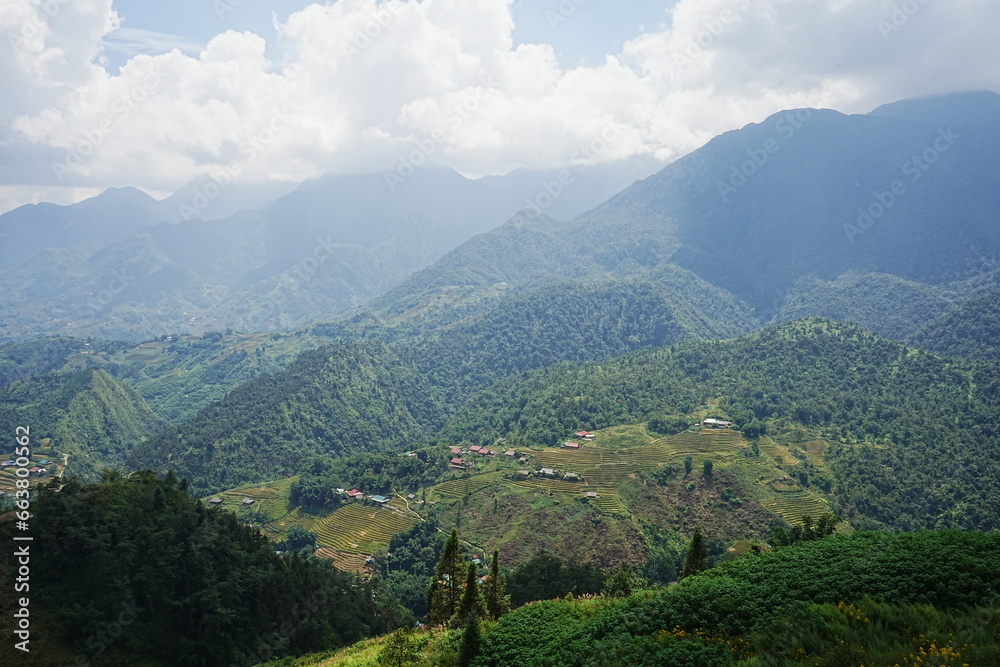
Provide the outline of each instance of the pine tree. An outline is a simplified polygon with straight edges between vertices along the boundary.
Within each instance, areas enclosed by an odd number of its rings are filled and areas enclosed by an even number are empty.
[[[480,642],[480,633],[479,620],[475,614],[469,614],[466,619],[465,626],[460,647],[458,663],[460,667],[468,667],[478,653]]]
[[[436,568],[435,577],[432,582],[429,599],[431,624],[437,625],[447,622],[457,610],[462,590],[462,582],[466,573],[466,565],[462,560],[457,530],[453,530],[445,545],[441,558]]]
[[[690,575],[695,574],[707,568],[708,551],[700,527],[696,527],[693,535],[691,541],[685,561],[681,577],[682,579]]]
[[[486,583],[484,593],[486,612],[489,618],[496,620],[508,612],[510,608],[510,596],[505,594],[506,584],[506,578],[499,572],[498,550],[494,550],[491,561],[489,577]]]
[[[477,573],[477,568],[475,563],[470,563],[467,569],[467,573],[464,590],[462,594],[459,606],[455,616],[452,620],[453,627],[459,627],[471,613],[478,617],[483,614],[482,601],[478,588]]]

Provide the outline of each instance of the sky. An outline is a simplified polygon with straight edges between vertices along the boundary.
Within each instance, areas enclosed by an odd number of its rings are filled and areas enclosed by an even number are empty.
[[[300,182],[327,173],[399,173],[424,164],[448,166],[472,178],[523,168],[546,169],[651,156],[665,164],[701,146],[717,134],[762,120],[779,110],[809,106],[859,114],[898,99],[970,90],[1000,90],[1000,4],[990,0],[672,0],[667,2],[595,0],[341,0],[321,4],[302,0],[181,0],[167,4],[139,0],[3,0],[0,17],[0,213],[33,202],[71,203],[111,187],[132,185],[161,198],[200,176],[222,183]]]

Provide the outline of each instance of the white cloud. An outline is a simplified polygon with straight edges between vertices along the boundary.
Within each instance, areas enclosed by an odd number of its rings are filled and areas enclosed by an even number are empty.
[[[548,44],[512,46],[511,0],[386,0],[347,0],[305,7],[278,24],[279,42],[267,48],[261,36],[225,31],[196,54],[175,49],[162,55],[136,55],[115,75],[96,65],[102,43],[119,22],[109,0],[48,0],[57,11],[47,15],[38,0],[9,0],[0,13],[0,34],[9,35],[0,46],[0,93],[8,102],[0,116],[0,155],[16,146],[19,159],[38,158],[23,168],[24,183],[8,183],[5,201],[56,187],[90,188],[130,184],[156,191],[170,190],[200,174],[229,170],[248,182],[272,179],[302,180],[328,171],[353,172],[390,169],[418,145],[430,146],[429,160],[472,174],[497,173],[519,166],[543,167],[648,154],[667,161],[693,149],[718,133],[793,106],[827,106],[855,113],[903,97],[965,89],[1000,89],[1000,43],[991,32],[1000,22],[1000,5],[984,0],[933,3],[928,0],[679,0],[667,25],[637,36],[596,66],[562,69]],[[587,150],[613,124],[614,139],[599,151]]]

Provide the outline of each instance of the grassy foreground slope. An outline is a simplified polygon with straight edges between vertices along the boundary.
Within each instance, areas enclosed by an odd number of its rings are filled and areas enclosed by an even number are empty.
[[[641,592],[622,599],[544,601],[523,606],[494,623],[483,623],[480,649],[471,667],[559,667],[685,665],[709,667],[777,665],[991,665],[1000,663],[1000,590],[1000,535],[993,533],[927,532],[911,534],[865,533],[833,536],[766,553],[754,554],[688,578],[675,587]],[[299,665],[375,667],[391,645],[385,636],[335,653],[272,663],[273,667]],[[424,632],[407,638],[415,652],[414,666],[455,664],[462,632]]]

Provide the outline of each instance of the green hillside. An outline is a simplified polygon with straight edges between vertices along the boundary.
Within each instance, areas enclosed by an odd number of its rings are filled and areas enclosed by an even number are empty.
[[[179,426],[169,428],[130,454],[128,465],[133,468],[173,469],[177,474],[191,480],[193,488],[203,492],[222,489],[249,481],[263,481],[296,472],[303,461],[316,454],[345,454],[408,446],[426,439],[441,425],[442,412],[425,381],[382,342],[335,343],[303,354],[285,371],[244,384]]]
[[[683,665],[714,667],[889,665],[992,665],[1000,661],[1000,612],[995,584],[1000,567],[997,533],[926,532],[914,534],[868,533],[832,536],[746,557],[688,577],[676,586],[582,599],[547,600],[522,606],[496,621],[481,621],[478,645],[472,651],[471,667],[539,666],[568,667]],[[335,651],[267,664],[271,666],[370,667],[386,663],[405,649],[413,666],[453,664],[468,642],[466,630],[438,628],[384,636]]]
[[[562,361],[590,361],[614,357],[638,349],[668,345],[688,339],[724,338],[747,331],[754,325],[747,308],[688,274],[678,271],[676,287],[648,281],[584,283],[557,283],[508,298],[502,304],[448,326],[442,326],[411,345],[408,353],[423,375],[439,387],[445,388],[451,403],[514,373],[547,366]],[[715,312],[701,311],[699,303],[715,302]]]
[[[869,517],[871,524],[910,529],[939,526],[991,529],[998,525],[1000,501],[991,491],[1000,481],[1000,436],[993,418],[1000,395],[1000,368],[995,363],[954,360],[914,350],[854,327],[816,319],[780,325],[729,341],[684,343],[670,348],[638,352],[601,364],[566,364],[510,378],[471,398],[450,421],[442,433],[447,440],[491,443],[504,436],[510,444],[555,444],[569,432],[643,422],[656,412],[690,413],[710,397],[722,397],[718,408],[742,427],[765,427],[781,442],[806,442],[816,435],[831,442],[825,454],[833,480],[814,474],[807,459],[802,465],[803,484],[830,484],[846,517]],[[957,470],[976,471],[972,476],[955,476]]]
[[[94,480],[103,467],[121,468],[129,453],[165,425],[134,390],[101,369],[66,373],[49,373],[16,382],[0,390],[0,426],[13,434],[16,425],[28,425],[31,429],[32,438],[51,440],[49,448],[70,456],[66,472]]]
[[[932,320],[953,309],[965,290],[959,285],[944,286],[930,285],[886,274],[847,273],[829,282],[812,276],[799,280],[787,296],[775,317],[776,321],[789,321],[812,315],[819,316],[861,326],[889,338],[902,341]]]
[[[192,497],[176,478],[160,480],[148,470],[90,485],[69,479],[62,487],[45,486],[31,507],[30,578],[31,651],[25,656],[9,640],[0,647],[0,664],[9,665],[105,664],[110,665],[223,665],[257,663],[276,655],[294,655],[347,644],[377,633],[389,632],[407,621],[405,615],[391,600],[384,599],[374,584],[334,570],[326,561],[279,557],[259,531],[241,525],[231,513],[208,508]],[[0,595],[0,629],[6,637],[13,637],[15,595]],[[13,559],[0,560],[0,578],[12,582],[16,565]],[[10,545],[15,522],[0,521],[0,535]]]
[[[928,322],[908,339],[909,344],[946,355],[985,359],[1000,359],[1000,292],[994,291],[974,299],[943,315]]]

